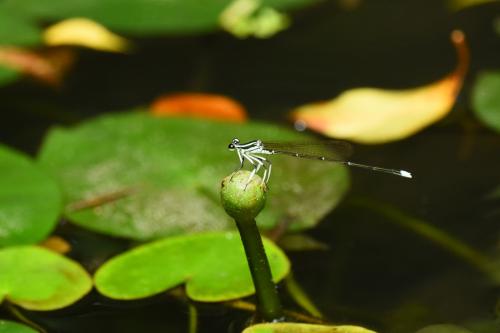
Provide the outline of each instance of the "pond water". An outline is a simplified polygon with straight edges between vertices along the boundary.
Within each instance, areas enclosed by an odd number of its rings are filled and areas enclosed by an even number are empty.
[[[498,287],[486,272],[442,238],[434,239],[414,225],[426,223],[479,252],[499,260],[500,201],[487,197],[500,183],[500,136],[477,121],[470,108],[470,90],[478,71],[499,66],[500,39],[491,30],[491,21],[499,15],[498,6],[482,7],[451,15],[441,1],[362,1],[356,10],[341,10],[336,2],[324,2],[294,13],[294,24],[275,38],[264,40],[238,40],[223,33],[189,37],[142,38],[137,40],[137,52],[128,56],[82,51],[76,67],[59,91],[25,80],[1,88],[2,113],[0,139],[3,143],[35,155],[48,128],[56,124],[71,125],[100,114],[146,105],[164,92],[201,91],[220,93],[235,98],[247,107],[251,118],[293,126],[285,120],[288,112],[297,105],[330,98],[351,87],[372,86],[395,89],[412,87],[432,82],[446,75],[455,67],[455,51],[449,41],[449,31],[458,26],[469,37],[472,60],[470,74],[452,112],[443,120],[407,139],[383,145],[354,145],[356,162],[410,170],[414,176],[412,180],[351,168],[351,188],[341,203],[307,234],[327,246],[326,250],[288,252],[295,278],[327,319],[334,323],[350,323],[389,333],[414,332],[428,324],[453,323],[475,328],[479,332],[500,332]],[[48,312],[22,311],[23,316],[52,332],[187,332],[189,311],[184,299],[164,294],[138,301],[113,301],[94,292],[67,309]],[[92,271],[108,258],[132,246],[133,242],[92,233],[63,221],[56,231],[72,244],[71,256]],[[199,332],[238,332],[251,314],[224,305],[197,303]],[[280,286],[285,307],[301,312]],[[3,308],[2,317],[12,316]]]

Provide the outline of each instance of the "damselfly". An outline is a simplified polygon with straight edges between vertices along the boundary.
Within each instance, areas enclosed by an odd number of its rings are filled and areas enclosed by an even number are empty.
[[[261,168],[264,169],[262,180],[267,183],[271,175],[272,163],[262,155],[269,155],[280,154],[287,155],[299,158],[311,159],[339,163],[344,165],[362,168],[391,174],[412,179],[411,173],[405,170],[391,169],[355,163],[347,160],[353,150],[351,146],[348,142],[334,140],[313,142],[264,142],[260,140],[254,140],[246,143],[242,143],[235,137],[228,146],[229,150],[237,152],[240,163],[239,171],[244,165],[244,161],[248,161],[254,167],[249,177],[249,181]]]

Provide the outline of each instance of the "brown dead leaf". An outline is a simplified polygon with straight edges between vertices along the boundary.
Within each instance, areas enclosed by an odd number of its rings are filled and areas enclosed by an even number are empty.
[[[62,238],[58,236],[51,236],[42,242],[40,245],[41,246],[53,251],[61,254],[65,254],[69,252],[71,250],[71,246],[67,241]]]

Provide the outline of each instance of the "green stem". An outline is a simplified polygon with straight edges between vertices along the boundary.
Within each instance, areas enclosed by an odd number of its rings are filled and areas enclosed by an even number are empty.
[[[348,202],[355,206],[369,209],[378,213],[388,218],[400,226],[408,229],[434,242],[475,267],[482,272],[496,284],[500,284],[500,273],[494,262],[488,257],[460,240],[445,232],[435,227],[423,220],[410,216],[390,205],[364,198],[352,198]]]
[[[254,219],[235,219],[242,240],[249,266],[256,292],[257,300],[257,311],[261,318],[266,321],[278,321],[283,319],[283,310],[278,295],[276,287],[273,281],[268,260],[265,253],[261,237]]]

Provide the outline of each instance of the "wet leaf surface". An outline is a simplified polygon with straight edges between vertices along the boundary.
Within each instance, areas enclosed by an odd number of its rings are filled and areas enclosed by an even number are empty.
[[[9,245],[33,243],[44,239],[54,227],[61,212],[61,194],[56,182],[45,173],[32,161],[28,157],[5,146],[0,145],[0,247]]]
[[[73,303],[85,295],[92,287],[91,278],[79,264],[56,253],[37,246],[14,246],[0,250],[0,301],[7,300],[24,308],[32,310],[52,310],[62,308]]]
[[[131,189],[130,194],[110,202],[77,211],[66,210],[67,217],[79,225],[108,234],[143,240],[184,233],[233,229],[234,223],[223,210],[219,200],[220,182],[240,164],[235,152],[228,151],[227,146],[233,137],[239,137],[243,141],[259,138],[274,140],[307,140],[306,136],[272,125],[259,123],[235,124],[190,119],[153,117],[145,113],[135,112],[104,116],[70,129],[59,128],[52,130],[46,139],[39,156],[40,163],[58,179],[64,193],[66,206],[77,201],[82,208],[82,201],[94,202],[96,198]],[[271,228],[283,222],[292,230],[312,227],[337,204],[347,189],[349,181],[347,170],[342,166],[331,163],[273,156],[273,173],[269,184],[270,190],[266,206],[256,220],[262,228]]]
[[[500,132],[500,71],[481,72],[475,84],[472,101],[474,110],[482,122],[498,132]]]
[[[173,237],[153,242],[136,248],[118,256],[105,263],[96,273],[95,278],[96,288],[107,297],[118,299],[135,299],[151,296],[185,283],[188,296],[196,301],[215,302],[229,300],[250,295],[254,292],[253,284],[241,240],[238,233],[230,232],[224,232]],[[268,240],[263,239],[275,282],[281,279],[288,273],[290,264],[282,251]]]

